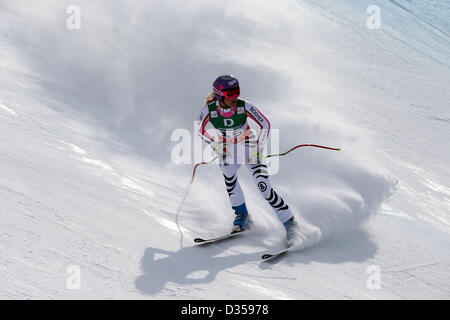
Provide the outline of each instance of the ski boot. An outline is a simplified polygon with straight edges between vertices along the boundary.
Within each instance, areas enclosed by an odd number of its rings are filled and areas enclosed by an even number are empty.
[[[283,223],[287,233],[287,243],[288,247],[292,247],[298,240],[299,232],[299,228],[297,223],[294,219],[294,217],[291,217],[290,219]]]
[[[251,223],[250,218],[244,202],[242,205],[234,207],[233,208],[235,211],[235,219],[233,223],[233,226],[232,233],[239,232],[243,231],[249,228]]]

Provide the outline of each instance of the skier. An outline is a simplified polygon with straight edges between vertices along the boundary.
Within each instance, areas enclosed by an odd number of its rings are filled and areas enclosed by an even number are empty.
[[[246,164],[260,192],[274,210],[279,220],[286,228],[288,246],[294,245],[298,230],[298,226],[288,205],[278,193],[272,188],[268,175],[267,166],[261,162],[261,154],[270,132],[270,124],[266,117],[252,104],[244,100],[238,99],[240,92],[239,81],[233,75],[221,75],[213,83],[213,91],[207,98],[205,105],[202,109],[197,120],[199,125],[198,134],[202,139],[210,145],[221,161],[220,165],[231,205],[235,215],[232,232],[239,232],[249,228],[251,222],[246,206],[243,192],[238,181],[237,172],[242,163]],[[254,135],[248,123],[248,118],[252,119],[261,128],[257,140]],[[206,132],[205,127],[209,122],[218,131],[216,140]],[[242,145],[244,146],[243,161],[239,161],[241,154],[237,152]]]

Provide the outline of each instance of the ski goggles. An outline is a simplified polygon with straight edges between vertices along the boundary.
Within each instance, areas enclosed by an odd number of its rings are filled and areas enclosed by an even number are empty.
[[[240,93],[240,87],[236,87],[236,88],[229,89],[222,92],[223,96],[227,98],[227,99],[231,99],[231,100],[236,98],[239,97]]]

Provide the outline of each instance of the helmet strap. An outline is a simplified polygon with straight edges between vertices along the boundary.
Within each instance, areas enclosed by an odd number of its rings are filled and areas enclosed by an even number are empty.
[[[226,105],[224,101],[224,97],[221,97],[220,101],[219,99],[219,104],[222,108],[229,109],[232,107]]]

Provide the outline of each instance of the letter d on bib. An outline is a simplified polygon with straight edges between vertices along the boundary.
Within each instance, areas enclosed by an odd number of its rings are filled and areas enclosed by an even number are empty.
[[[230,127],[233,126],[234,122],[232,119],[224,119],[224,124],[226,127]]]

